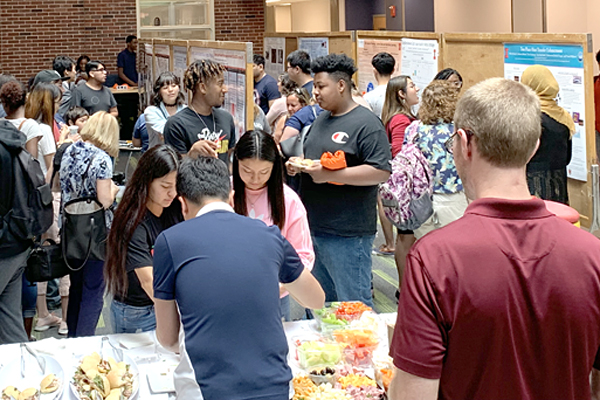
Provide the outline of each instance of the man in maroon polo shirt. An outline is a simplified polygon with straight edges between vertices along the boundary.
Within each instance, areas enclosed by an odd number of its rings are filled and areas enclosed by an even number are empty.
[[[590,371],[596,378],[600,364],[600,356],[596,357],[600,344],[600,243],[595,237],[548,212],[541,200],[531,198],[527,185],[525,167],[537,147],[541,129],[539,100],[531,90],[520,83],[495,77],[469,89],[458,103],[455,115],[455,133],[445,145],[453,153],[457,169],[469,198],[474,199],[461,219],[429,234],[415,244],[407,258],[407,271],[402,283],[397,320],[391,351],[396,369],[389,396],[392,400],[406,399],[516,399],[541,400],[590,399]]]

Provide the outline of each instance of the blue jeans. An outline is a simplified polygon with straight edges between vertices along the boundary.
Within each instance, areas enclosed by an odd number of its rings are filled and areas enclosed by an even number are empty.
[[[37,290],[37,286],[35,282],[33,283],[29,282],[23,272],[22,279],[22,310],[23,318],[32,318],[35,316],[36,312]]]
[[[156,327],[156,322],[154,309],[153,305],[141,307],[128,305],[114,300],[111,303],[111,322],[113,327],[114,333],[136,333],[138,329],[144,332],[154,330]]]
[[[312,272],[325,291],[327,302],[334,301],[361,301],[372,307],[373,305],[371,291],[371,277],[372,265],[371,252],[375,235],[348,237],[321,234],[312,236],[315,255],[315,264]]]

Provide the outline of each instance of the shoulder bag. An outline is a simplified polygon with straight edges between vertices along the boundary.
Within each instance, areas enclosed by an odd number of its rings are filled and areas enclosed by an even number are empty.
[[[92,156],[83,176],[82,177],[82,187],[78,194],[78,198],[68,201],[63,208],[61,234],[61,242],[63,257],[68,267],[73,271],[77,271],[81,269],[88,260],[104,260],[107,237],[107,230],[105,222],[105,210],[101,203],[98,201],[97,196],[80,198],[81,192],[94,157]]]

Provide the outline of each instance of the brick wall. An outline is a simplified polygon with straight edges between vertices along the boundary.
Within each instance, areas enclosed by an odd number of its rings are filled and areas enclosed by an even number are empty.
[[[75,60],[82,54],[86,54],[93,59],[98,59],[105,63],[109,73],[116,73],[116,56],[125,46],[125,39],[127,35],[136,33],[136,0],[0,0],[0,72],[12,74],[25,81],[43,69],[51,68],[52,59],[57,55],[68,55]],[[261,54],[263,46],[263,36],[265,27],[264,0],[215,0],[215,22],[216,40],[244,41],[252,41],[254,52]]]
[[[82,54],[86,54],[93,59],[98,59],[105,63],[109,73],[116,73],[116,58],[118,53],[125,48],[125,39],[128,34],[136,34],[136,0],[0,0],[0,72],[10,73],[25,81],[41,70],[51,68],[52,59],[57,55],[68,55],[75,60]]]
[[[244,42],[253,41],[253,52],[256,54],[261,54],[263,50],[263,39],[265,28],[264,0],[215,0],[215,39],[218,40],[240,41]]]

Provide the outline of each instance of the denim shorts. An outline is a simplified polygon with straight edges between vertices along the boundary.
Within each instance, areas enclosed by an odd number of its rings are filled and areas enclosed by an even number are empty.
[[[156,327],[156,322],[154,309],[153,305],[141,307],[132,306],[113,300],[111,303],[111,322],[113,327],[114,333],[135,333],[139,330],[143,332],[154,330]]]

